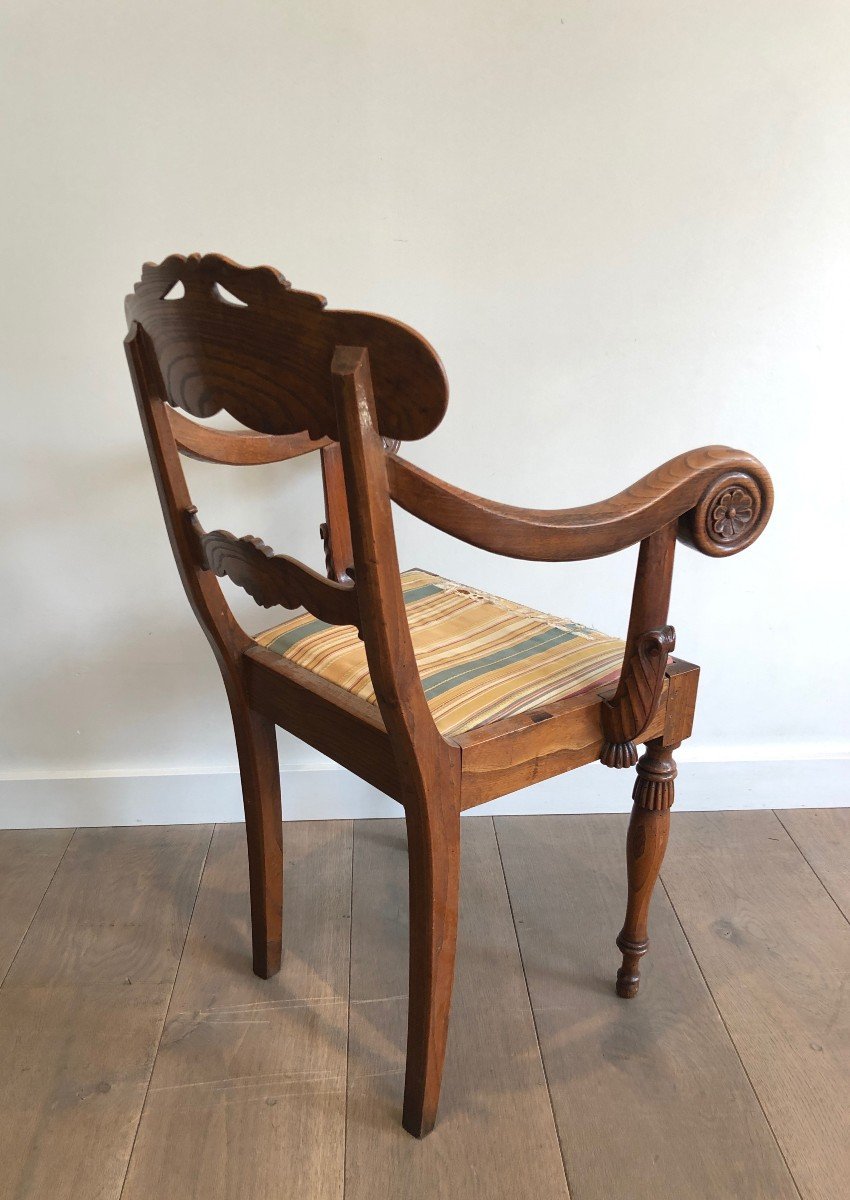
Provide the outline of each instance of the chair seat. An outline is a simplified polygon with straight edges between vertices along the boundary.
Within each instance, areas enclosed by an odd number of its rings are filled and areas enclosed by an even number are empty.
[[[537,708],[553,701],[595,691],[618,680],[624,655],[624,642],[571,620],[554,617],[415,568],[403,573],[401,578],[415,656],[428,703],[441,734],[454,736],[492,721]],[[363,644],[353,626],[333,626],[304,613],[256,636],[257,643],[369,702],[376,703]]]

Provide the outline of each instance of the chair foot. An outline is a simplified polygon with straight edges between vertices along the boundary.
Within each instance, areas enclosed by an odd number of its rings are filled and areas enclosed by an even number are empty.
[[[633,793],[634,802],[627,838],[627,854],[628,896],[625,923],[615,942],[623,955],[622,965],[617,974],[616,992],[621,998],[630,999],[637,995],[640,982],[640,960],[648,949],[648,913],[653,892],[661,867],[669,836],[670,811],[674,798],[674,781],[677,772],[673,754],[678,745],[664,746],[659,738],[649,742],[637,765],[637,778]]]
[[[641,943],[631,943],[621,933],[616,939],[616,943],[623,955],[623,962],[617,973],[616,990],[618,996],[625,999],[630,999],[637,995],[639,989],[640,979],[639,962],[641,957],[648,951],[648,940]]]
[[[454,976],[459,896],[460,836],[459,811],[441,814],[433,819],[417,805],[408,809],[407,820],[410,885],[410,938],[407,1060],[402,1125],[415,1138],[424,1137],[434,1129],[440,1095]]]
[[[409,1111],[409,1105],[405,1102],[402,1118],[402,1125],[406,1132],[420,1140],[424,1138],[433,1131],[436,1123],[436,1110],[427,1114],[420,1108],[413,1107],[413,1111]]]
[[[261,978],[267,979],[279,972],[281,963],[283,866],[281,800],[275,724],[247,706],[242,697],[230,698],[240,768],[247,836],[252,930],[253,972]]]

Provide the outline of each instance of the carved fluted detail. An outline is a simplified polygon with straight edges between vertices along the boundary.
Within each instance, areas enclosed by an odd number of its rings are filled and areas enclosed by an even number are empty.
[[[653,743],[649,743],[645,752],[637,763],[637,777],[634,787],[632,797],[635,804],[648,811],[659,811],[668,810],[674,802],[674,784],[677,774],[677,769],[673,756],[674,747],[663,747]]]
[[[648,950],[648,916],[653,890],[658,877],[668,840],[670,817],[676,768],[673,757],[677,745],[664,746],[660,738],[649,741],[638,763],[634,799],[627,839],[628,900],[625,923],[616,940],[623,957],[617,974],[616,991],[621,998],[633,998],[638,992],[640,981],[640,960]]]
[[[638,752],[635,743],[630,740],[622,742],[605,742],[600,757],[600,761],[609,768],[622,769],[634,766],[638,760]]]
[[[249,593],[257,604],[267,608],[279,605],[289,609],[303,607],[314,616],[331,624],[360,626],[359,606],[353,584],[330,581],[290,557],[277,555],[261,540],[250,535],[240,538],[225,530],[205,532],[193,507],[185,513],[195,543],[199,564],[220,577],[226,577]]]

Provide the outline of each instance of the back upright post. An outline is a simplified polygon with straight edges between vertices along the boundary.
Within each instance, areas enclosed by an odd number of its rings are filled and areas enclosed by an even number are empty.
[[[460,751],[438,733],[426,700],[415,659],[404,605],[391,512],[384,447],[377,425],[367,349],[355,347],[337,347],[332,366],[339,433],[350,512],[355,572],[367,659],[381,714],[389,734],[403,786],[409,852],[410,920],[408,1032],[403,1124],[409,1133],[421,1138],[433,1129],[437,1113],[447,1037],[456,950],[460,848]]]
[[[248,851],[254,973],[265,979],[277,973],[281,964],[283,863],[280,785],[275,724],[250,706],[242,653],[253,643],[231,614],[215,575],[198,561],[190,523],[194,512],[167,411],[161,377],[141,327],[134,323],[124,344],[160,501],[176,562],[188,600],[213,649],[222,676],[232,716],[242,783]]]

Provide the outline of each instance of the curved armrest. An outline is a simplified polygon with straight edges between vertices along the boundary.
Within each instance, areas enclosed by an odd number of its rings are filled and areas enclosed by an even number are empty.
[[[459,489],[393,455],[386,456],[391,497],[406,511],[439,529],[477,547],[505,556],[538,561],[572,561],[603,556],[636,544],[671,522],[678,521],[678,539],[711,556],[725,556],[742,550],[759,536],[772,511],[773,489],[769,474],[759,461],[747,453],[720,446],[708,446],[676,457],[613,497],[596,504],[557,510],[521,508],[485,499]]]

